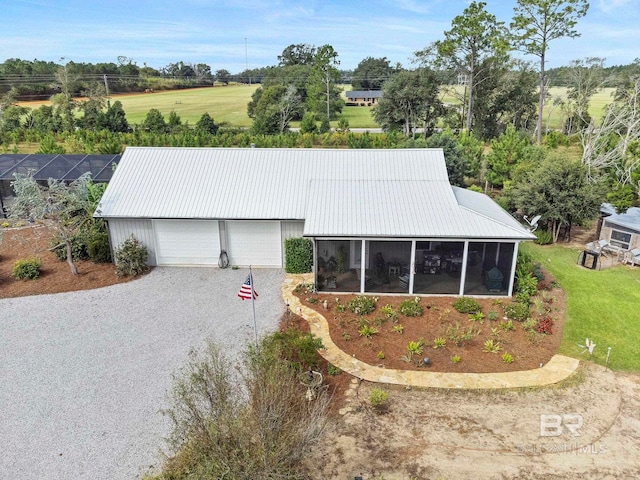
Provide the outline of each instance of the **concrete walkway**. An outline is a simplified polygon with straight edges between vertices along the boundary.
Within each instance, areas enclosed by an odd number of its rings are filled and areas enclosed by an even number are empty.
[[[349,355],[337,347],[330,337],[327,320],[318,312],[302,304],[292,292],[299,283],[310,283],[314,281],[310,274],[298,275],[287,274],[282,289],[283,298],[291,310],[308,321],[312,333],[321,339],[325,348],[319,352],[327,361],[344,371],[360,379],[374,382],[399,385],[421,387],[465,389],[482,389],[515,388],[550,385],[562,381],[575,372],[579,364],[579,360],[561,355],[554,355],[548,363],[542,367],[534,370],[493,373],[452,373],[387,369],[369,365]]]

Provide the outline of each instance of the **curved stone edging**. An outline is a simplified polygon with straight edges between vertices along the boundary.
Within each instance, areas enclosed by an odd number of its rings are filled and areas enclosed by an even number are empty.
[[[435,372],[387,369],[370,365],[346,353],[337,347],[330,337],[327,320],[322,314],[302,304],[293,292],[296,285],[313,281],[309,274],[303,275],[287,275],[282,287],[283,298],[293,312],[300,315],[309,322],[311,333],[320,338],[325,347],[320,353],[326,360],[342,370],[358,378],[372,382],[419,387],[465,389],[482,389],[517,388],[550,385],[562,381],[575,372],[579,364],[579,360],[561,355],[554,355],[547,364],[540,368],[531,370],[493,373],[475,373]]]

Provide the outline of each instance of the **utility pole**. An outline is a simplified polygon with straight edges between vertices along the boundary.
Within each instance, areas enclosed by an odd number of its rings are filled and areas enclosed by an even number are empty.
[[[109,86],[108,88],[108,85],[107,74],[103,74],[105,75],[103,76],[106,93],[107,101],[107,106],[110,107]]]
[[[247,37],[244,38],[245,42],[245,70],[248,74],[248,56],[247,41]],[[251,78],[249,75],[249,85],[251,85]]]

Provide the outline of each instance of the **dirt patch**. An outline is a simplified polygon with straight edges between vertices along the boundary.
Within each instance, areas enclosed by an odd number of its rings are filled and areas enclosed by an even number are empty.
[[[30,226],[26,227],[2,229],[2,241],[0,245],[0,298],[19,297],[23,296],[65,292],[92,289],[129,281],[131,279],[118,277],[115,273],[115,268],[113,264],[98,264],[88,261],[77,262],[78,275],[72,274],[67,263],[59,261],[53,252],[48,251],[50,241],[53,235],[51,230],[44,226]],[[12,275],[14,263],[18,260],[34,255],[42,260],[42,266],[40,276],[35,280],[15,280]]]
[[[408,478],[555,479],[612,478],[640,478],[640,465],[637,460],[640,449],[640,376],[631,374],[616,374],[597,365],[583,364],[579,371],[560,385],[535,389],[484,391],[443,390],[431,389],[426,390],[381,386],[389,393],[388,410],[381,414],[372,408],[369,399],[370,390],[381,385],[353,380],[344,396],[344,406],[332,421],[322,443],[309,456],[311,479],[352,478],[359,475],[366,479],[404,480]],[[579,436],[573,436],[564,423],[560,431],[548,430],[549,436],[541,436],[541,415],[560,416],[567,425],[580,419]]]
[[[544,290],[539,292],[530,314],[535,321],[546,319],[552,321],[551,333],[547,335],[526,333],[523,322],[513,321],[509,331],[504,309],[513,303],[510,299],[477,299],[485,318],[474,321],[470,319],[470,315],[458,312],[453,306],[456,297],[423,297],[418,300],[424,314],[417,317],[411,317],[400,314],[394,319],[387,319],[382,313],[382,307],[389,307],[399,313],[401,302],[415,300],[411,297],[401,296],[379,296],[373,313],[359,316],[340,306],[347,306],[356,295],[306,294],[299,292],[298,296],[304,304],[324,315],[328,322],[332,340],[340,349],[366,363],[391,369],[486,373],[534,369],[547,362],[556,353],[560,342],[565,308],[564,292],[559,288],[551,288],[550,274],[545,272]],[[472,329],[475,333],[473,338],[456,346],[450,335],[458,327],[460,332]],[[422,353],[410,355],[408,349],[409,342],[423,341]],[[484,352],[487,339],[500,346],[496,353]],[[361,330],[364,324],[378,332],[366,337]],[[503,353],[509,353],[513,359],[513,363],[505,363]],[[447,344],[434,349],[436,339],[443,339]],[[430,363],[426,367],[423,360],[428,356]],[[453,360],[454,356],[460,356],[458,363]]]

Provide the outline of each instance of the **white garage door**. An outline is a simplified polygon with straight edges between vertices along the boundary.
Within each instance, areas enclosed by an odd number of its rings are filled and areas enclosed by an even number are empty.
[[[228,253],[230,264],[246,266],[248,265],[282,267],[281,229],[279,221],[226,221]]]
[[[158,265],[217,265],[220,252],[219,230],[217,221],[207,220],[154,220],[153,223],[156,241],[156,256]]]

